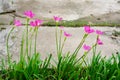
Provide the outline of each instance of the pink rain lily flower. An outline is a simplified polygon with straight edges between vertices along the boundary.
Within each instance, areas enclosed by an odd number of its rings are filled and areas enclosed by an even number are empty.
[[[91,29],[90,26],[84,26],[84,31],[88,34],[89,34],[94,32],[94,29]]]
[[[64,36],[67,37],[71,37],[72,35],[64,31]]]
[[[104,32],[100,31],[101,30],[96,30],[96,34],[101,35],[103,35]]]
[[[64,26],[62,26],[58,27],[62,30],[64,30]]]
[[[63,19],[61,17],[55,16],[54,15],[54,20],[57,22],[61,21]]]
[[[31,10],[29,11],[25,11],[24,14],[26,16],[29,18],[33,18],[35,15]]]
[[[84,43],[83,47],[85,51],[89,51],[91,48],[91,47],[85,44]]]
[[[103,45],[103,43],[98,37],[97,42],[98,45]]]
[[[31,26],[35,27],[40,26],[43,22],[43,20],[36,19],[35,21],[31,21],[30,24]]]
[[[15,20],[14,23],[15,26],[21,26],[22,25],[20,21],[21,20]]]

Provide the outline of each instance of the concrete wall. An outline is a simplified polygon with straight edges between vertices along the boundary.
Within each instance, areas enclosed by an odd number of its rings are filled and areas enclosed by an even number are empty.
[[[0,0],[0,13],[3,12],[9,11],[14,9],[15,11],[16,9],[16,14],[20,15],[21,17],[23,13],[26,10],[33,10],[34,13],[35,11],[36,16],[40,18],[51,18],[55,15],[56,15],[60,16],[64,18],[64,20],[74,20],[85,17],[92,15],[96,16],[98,15],[105,14],[111,12],[115,12],[120,10],[120,1],[118,0],[12,0],[14,1],[10,0]]]
[[[14,20],[14,18],[24,19],[23,12],[27,10],[33,10],[33,11],[39,19],[40,18],[51,18],[55,15],[60,16],[64,18],[64,20],[74,20],[84,18],[86,17],[89,18],[89,16],[99,16],[100,14],[100,18],[104,19],[104,21],[110,18],[115,21],[118,17],[118,24],[120,21],[120,1],[118,0],[12,0],[0,0],[0,24],[2,23],[6,24],[10,24],[10,22]],[[45,27],[44,28],[40,28],[40,32],[38,40],[40,43],[37,48],[41,51],[42,55],[44,55],[44,53],[53,51],[53,53],[55,53],[54,48],[55,48],[53,44],[46,48],[49,44],[49,43],[54,42],[55,39],[53,40],[50,39],[51,36],[54,36],[53,31],[54,31],[54,28],[48,27],[49,28]],[[21,39],[19,39],[21,35],[21,28],[17,29],[19,30],[16,30],[12,33],[9,46],[10,46],[10,50],[13,51],[13,58],[18,59],[18,55],[20,55],[16,53],[20,50],[18,48],[20,44],[18,41],[20,42]],[[5,25],[0,25],[0,53],[0,58],[6,57],[6,47],[5,41],[6,43],[6,37],[10,29],[10,27],[14,27],[13,26]],[[104,38],[102,39],[106,42],[103,48],[101,49],[105,49],[105,55],[111,55],[106,52],[111,53],[113,52],[110,50],[119,50],[118,43],[114,43],[109,37],[111,37],[111,35],[109,36],[103,36]],[[73,33],[73,37],[72,40],[75,40],[77,45],[78,44],[77,41],[79,42],[80,39],[78,39],[81,34],[80,35],[82,29],[78,28],[72,28],[67,30],[67,27],[66,29],[67,31]],[[76,43],[70,43],[75,41],[68,41],[68,46],[69,50],[73,50],[71,48],[76,48],[76,46],[73,46]],[[103,29],[109,33],[106,34],[112,34],[110,27],[109,26],[106,30],[105,28]],[[113,14],[117,11],[118,12],[117,15]],[[106,14],[106,16],[101,16],[102,14]],[[108,17],[108,13],[112,13],[109,15]],[[1,28],[2,27],[4,27],[8,29]],[[75,32],[78,32],[78,35],[76,35],[77,33]],[[73,47],[69,48],[70,47],[69,46],[73,45],[71,46]],[[114,30],[118,30],[120,29],[116,29]],[[12,11],[15,10],[16,12]],[[118,41],[120,41],[119,38]],[[94,38],[89,38],[92,39]],[[51,35],[52,33],[53,35]],[[90,41],[89,39],[88,41]],[[42,44],[42,48],[41,46]],[[91,22],[91,19],[90,20]],[[23,27],[24,29],[24,26]],[[40,41],[41,40],[43,41]],[[45,41],[46,40],[48,41]],[[45,42],[47,43],[44,43]],[[54,47],[51,47],[52,46]],[[113,47],[110,47],[111,46]],[[109,49],[109,52],[108,51]]]
[[[13,6],[12,1],[13,0],[0,0],[0,13],[3,12],[5,12],[11,10],[13,8],[12,4]]]

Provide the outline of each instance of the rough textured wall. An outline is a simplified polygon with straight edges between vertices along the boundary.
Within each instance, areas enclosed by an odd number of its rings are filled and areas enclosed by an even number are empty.
[[[120,1],[118,0],[12,0],[0,0],[0,24],[2,23],[6,24],[10,24],[10,22],[14,20],[14,18],[24,19],[24,16],[22,15],[25,10],[33,10],[37,16],[37,17],[42,18],[51,18],[55,15],[61,16],[62,17],[66,20],[75,20],[80,18],[81,19],[85,18],[91,21],[97,19],[90,19],[91,15],[93,17],[97,16],[97,15],[105,21],[108,19],[113,20],[110,22],[114,21],[118,21],[119,24],[120,20]],[[53,36],[54,38],[54,32],[53,34],[54,28],[48,27],[50,28],[44,27],[46,28],[40,28],[39,38],[38,40],[40,43],[40,45],[38,45],[38,50],[39,48],[42,54],[53,51],[53,53],[55,53],[54,48],[55,48],[54,45],[48,45],[50,43],[54,42],[55,38],[54,40],[49,39]],[[118,47],[119,44],[117,43],[120,43],[120,39],[115,37],[112,37],[112,32],[115,30],[120,30],[118,29],[111,29],[109,26],[106,30],[104,27],[104,31],[106,31],[106,34],[102,37],[105,37],[102,39],[106,42],[104,46],[104,47],[101,48],[106,50],[104,50],[107,56],[111,55],[107,53],[113,53],[112,52],[112,50],[120,50],[120,47]],[[18,55],[20,44],[18,41],[20,42],[21,39],[19,39],[21,35],[21,26],[20,28],[15,30],[11,35],[10,42],[9,47],[10,45],[10,52],[11,50],[14,54],[13,55],[13,59],[18,59]],[[0,59],[6,57],[7,53],[6,55],[6,37],[10,29],[10,27],[14,27],[13,26],[5,25],[0,25]],[[68,41],[68,46],[66,50],[71,46],[69,50],[73,51],[72,50],[72,48],[76,48],[77,43],[81,38],[79,37],[82,29],[77,28],[74,28],[67,30],[73,33],[73,41]],[[94,38],[90,38],[88,41],[92,42],[90,41]],[[70,42],[74,42],[75,40],[75,44]],[[113,38],[113,40],[110,39]],[[52,32],[52,36],[51,34]],[[42,44],[42,48],[41,46]],[[75,46],[73,46],[74,44]],[[40,41],[41,40],[43,41]],[[44,43],[45,42],[47,43]],[[47,49],[46,47],[47,46]],[[108,51],[109,49],[109,52]]]
[[[14,1],[10,0],[0,0],[0,13],[13,10],[16,10],[16,14],[19,15],[16,17],[22,16],[22,13],[26,10],[32,10],[36,13],[37,17],[42,18],[51,18],[55,15],[57,15],[63,17],[64,17],[65,20],[74,20],[85,17],[93,15],[95,16],[108,13],[115,12],[120,10],[120,1],[118,0],[12,0]],[[2,20],[4,16],[5,19],[5,17],[4,15],[2,18]],[[13,15],[9,15],[12,16],[13,18]],[[8,14],[7,17],[9,16]],[[1,16],[0,19],[1,21]]]
[[[13,1],[11,0],[0,0],[0,12],[4,12],[12,10],[13,6]]]

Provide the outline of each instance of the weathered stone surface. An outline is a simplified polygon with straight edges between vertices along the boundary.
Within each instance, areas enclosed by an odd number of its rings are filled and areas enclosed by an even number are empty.
[[[14,8],[12,2],[12,0],[0,0],[0,24],[10,24],[11,22],[12,20],[13,22],[13,17],[14,15],[10,13],[13,13]]]
[[[13,10],[13,7],[12,0],[0,0],[0,13],[5,12],[12,10]]]
[[[1,15],[0,16],[0,24],[7,24],[7,25],[11,23],[11,21],[12,23],[14,19],[14,15],[12,14],[3,14]]]
[[[103,21],[114,22],[118,21],[116,22],[118,23],[120,19],[118,16],[120,15],[110,14],[117,12],[115,11],[120,12],[120,8],[118,7],[120,7],[119,0],[108,0],[110,1],[106,0],[33,0],[35,1],[31,0],[12,0],[14,1],[10,0],[0,0],[0,13],[3,12],[14,10],[16,10],[16,14],[22,16],[23,16],[23,12],[27,10],[31,10],[35,13],[37,18],[51,18],[55,15],[63,17],[64,20],[76,20],[80,18],[80,19],[86,17],[88,18],[87,20],[90,21],[95,20],[97,19],[99,22]],[[92,18],[89,20],[89,18],[92,14],[95,18]],[[110,13],[109,15],[110,16],[106,16],[109,14],[108,13]],[[20,17],[18,18],[23,18],[21,17]],[[103,15],[104,14],[106,15]]]
[[[88,17],[88,16],[83,18],[77,19],[77,21],[80,20],[78,21],[82,20],[87,21],[93,23],[99,23],[97,24],[104,23],[110,23],[119,24],[120,20],[120,16],[119,18],[120,14],[120,11],[116,11],[118,12],[113,12],[100,15],[97,16],[93,15],[92,15]]]
[[[17,11],[17,13],[21,14],[26,10],[32,10],[36,13],[37,17],[44,17],[51,18],[55,15],[57,15],[63,17],[64,17],[65,20],[72,20],[82,18],[80,17],[90,16],[91,14],[95,15],[106,14],[104,13],[114,12],[120,10],[120,6],[117,2],[117,0],[111,0],[107,1],[103,0],[41,0],[43,1],[39,0],[16,0],[14,4],[17,7],[15,7]]]
[[[49,56],[46,54],[52,54],[54,58],[57,58],[56,50],[55,39],[55,27],[40,27],[39,29],[37,43],[37,51],[40,52],[42,59],[43,59],[47,56]],[[120,37],[117,37],[116,40],[111,39],[111,34],[106,33],[109,32],[112,33],[114,29],[115,30],[116,30],[120,31],[120,28],[101,27],[94,27],[94,29],[98,29],[104,31],[105,33],[105,34],[100,37],[104,44],[105,45],[99,46],[97,48],[98,53],[100,50],[102,55],[102,56],[106,56],[108,57],[112,55],[112,53],[120,52],[120,43],[118,43],[119,39]],[[65,32],[66,30],[67,32],[72,34],[72,37],[67,39],[66,43],[65,44],[65,48],[64,46],[63,53],[66,54],[69,50],[71,53],[71,55],[81,40],[82,37],[84,33],[83,28],[65,28]],[[19,58],[18,59],[20,52],[19,53],[20,47],[21,38],[23,29],[24,27],[25,29],[25,26],[21,26],[23,27],[19,27],[14,30],[11,35],[9,42],[10,50],[13,56],[13,60],[18,60]],[[5,43],[6,41],[6,37],[9,31],[11,26],[7,26],[7,29],[5,30],[0,31],[0,56],[4,56],[8,55],[6,53]],[[89,36],[85,42],[86,44],[91,45],[95,42],[96,34],[93,34],[89,35]],[[79,53],[78,52],[78,57],[80,57],[83,53],[84,51],[82,47]],[[92,52],[90,52],[89,56],[93,55],[92,54]]]

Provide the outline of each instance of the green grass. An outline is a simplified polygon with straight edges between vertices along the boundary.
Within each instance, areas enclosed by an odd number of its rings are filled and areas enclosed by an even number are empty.
[[[116,27],[120,27],[120,24],[114,23],[103,22],[97,23],[99,22],[92,23],[88,23],[90,22],[79,20],[75,20],[77,21],[63,21],[59,22],[58,26],[63,25],[61,26],[70,27],[83,27],[85,25],[98,26],[103,26]],[[56,25],[55,21],[51,20],[49,20],[45,22],[44,21],[43,26],[56,26]],[[13,25],[13,21],[12,22],[11,20],[10,25]],[[6,25],[4,23],[0,23],[0,25]],[[27,24],[22,24],[25,25]]]
[[[14,62],[11,64],[11,68],[7,68],[3,67],[0,72],[0,80],[119,80],[120,78],[120,53],[116,55],[111,55],[113,56],[109,58],[103,57],[102,58],[100,54],[97,54],[93,55],[91,60],[88,61],[90,62],[86,62],[87,64],[87,66],[84,66],[84,63],[81,64],[81,60],[79,61],[77,61],[77,58],[72,55],[69,55],[69,54],[63,57],[61,57],[59,61],[53,66],[50,61],[51,61],[52,55],[48,55],[50,56],[44,60],[41,60],[39,54],[34,54],[30,60],[29,62],[24,62],[26,61],[20,62]]]
[[[81,27],[85,25],[98,26],[104,26],[115,27],[113,26],[117,27],[120,27],[120,24],[112,23],[103,22],[99,23],[95,22],[97,23],[90,23],[86,21],[79,21],[75,20],[77,21],[62,21],[57,25],[61,26],[60,25],[67,27]],[[46,22],[42,25],[45,26],[55,26],[57,24],[55,22],[51,20],[51,21]]]

